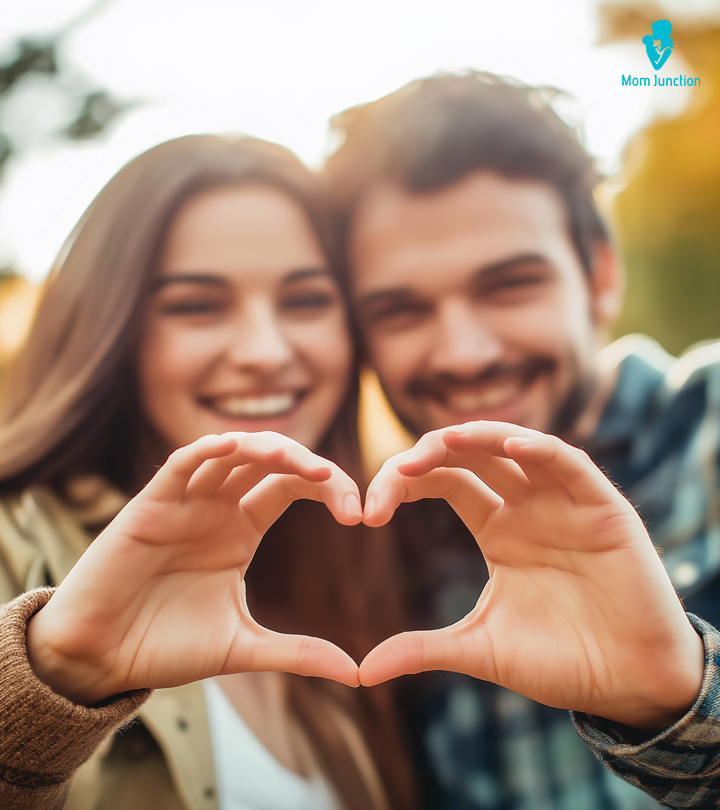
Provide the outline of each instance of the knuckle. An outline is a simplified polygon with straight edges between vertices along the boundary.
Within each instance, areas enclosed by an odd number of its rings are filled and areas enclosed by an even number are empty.
[[[551,454],[551,458],[557,457],[566,448],[571,449],[569,445],[567,445],[558,437],[552,434],[544,434],[544,441],[547,449]]]
[[[397,472],[397,468],[403,461],[403,452],[386,460],[382,465],[379,471],[376,475],[376,478],[381,480],[392,474]]]
[[[578,457],[581,461],[586,462],[591,462],[590,456],[588,454],[583,448],[575,448]]]
[[[312,645],[310,637],[303,637],[300,641],[297,651],[297,660],[298,664],[302,665],[307,663],[311,656],[311,649]]]
[[[168,455],[167,462],[176,462],[183,459],[187,452],[186,447],[182,447],[173,451]]]
[[[415,654],[420,660],[424,657],[426,646],[424,636],[420,633],[414,633],[410,635],[410,640],[414,649]]]

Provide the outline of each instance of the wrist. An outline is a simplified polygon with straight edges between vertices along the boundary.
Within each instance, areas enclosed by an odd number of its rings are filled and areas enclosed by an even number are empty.
[[[91,706],[106,698],[127,690],[120,685],[112,687],[107,676],[100,667],[81,655],[69,655],[62,650],[62,643],[56,635],[49,632],[46,609],[44,607],[27,622],[26,640],[28,660],[35,676],[57,694],[79,705]]]
[[[701,691],[705,668],[705,651],[702,639],[688,621],[688,629],[682,649],[673,651],[665,650],[663,656],[666,667],[658,667],[656,671],[661,677],[658,681],[646,680],[645,685],[653,688],[653,694],[643,692],[623,716],[615,718],[616,721],[637,732],[637,736],[643,736],[647,739],[676,724],[692,709]]]

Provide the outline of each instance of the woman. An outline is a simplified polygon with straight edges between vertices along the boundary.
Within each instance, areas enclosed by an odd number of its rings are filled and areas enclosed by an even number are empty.
[[[358,659],[398,627],[398,610],[382,580],[392,575],[387,544],[362,530],[356,482],[362,477],[356,434],[357,370],[327,222],[311,175],[285,150],[256,140],[188,137],[160,145],[131,162],[108,184],[84,215],[50,275],[27,344],[6,377],[0,409],[0,600],[7,601],[20,591],[59,583],[74,569],[46,611],[47,591],[18,619],[23,639],[28,618],[28,647],[36,698],[84,730],[68,761],[62,722],[29,737],[22,721],[11,736],[23,767],[5,769],[5,781],[18,807],[61,806],[67,780],[108,730],[78,706],[100,704],[117,719],[144,693],[117,698],[116,693],[151,686],[175,686],[153,695],[140,709],[141,724],[106,743],[75,777],[66,807],[326,807],[367,808],[412,805],[412,789],[387,691],[361,694],[325,681],[248,670],[291,670],[357,684],[355,664],[330,641]],[[285,633],[309,633],[327,641],[278,637],[254,623],[241,603],[234,606],[244,623],[247,644],[228,641],[226,661],[203,660],[204,645],[222,623],[207,606],[215,593],[236,592],[263,532],[296,496],[324,500],[331,509],[306,501],[295,504],[269,529],[246,577],[247,597],[255,619]],[[202,540],[205,544],[193,558],[193,584],[168,596],[167,625],[153,619],[145,668],[138,674],[139,657],[122,666],[127,643],[158,594],[157,582],[176,582],[177,570],[152,577],[160,553],[173,559]],[[107,642],[103,666],[86,673],[66,651],[98,636]],[[154,672],[153,651],[166,648],[174,637],[176,671]],[[148,483],[170,452],[188,445],[168,462],[142,493],[102,532],[130,497]],[[24,657],[2,689],[33,679]],[[202,687],[190,681],[238,670]],[[227,556],[205,550],[216,536]],[[301,444],[338,463],[337,467],[302,448]],[[142,548],[155,550],[145,569]],[[221,557],[233,574],[216,569]],[[143,586],[131,593],[137,571]],[[73,568],[97,533],[101,536]],[[217,523],[202,523],[211,511]]]

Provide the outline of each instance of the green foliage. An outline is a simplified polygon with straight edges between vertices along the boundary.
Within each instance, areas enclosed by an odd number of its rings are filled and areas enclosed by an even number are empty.
[[[679,117],[656,120],[628,145],[624,158],[625,189],[614,200],[616,227],[628,275],[626,305],[615,334],[641,331],[656,338],[668,350],[677,354],[699,340],[720,338],[720,25],[716,22],[685,21],[681,18],[672,21],[675,49],[691,67],[690,74],[701,78],[701,87],[693,89],[690,104]],[[649,30],[652,20],[668,16],[659,6],[644,3],[606,4],[600,9],[603,41],[634,40]]]
[[[44,75],[72,102],[70,106],[78,110],[76,117],[58,130],[47,134],[53,138],[86,139],[98,136],[120,114],[134,104],[115,100],[108,91],[99,88],[66,69],[58,55],[58,47],[64,37],[98,7],[103,4],[102,0],[95,4],[53,36],[40,40],[22,37],[17,40],[14,51],[0,66],[0,109],[16,93],[22,92],[24,79],[32,76]],[[0,130],[0,170],[13,155],[24,151],[25,144],[16,142],[9,133]]]

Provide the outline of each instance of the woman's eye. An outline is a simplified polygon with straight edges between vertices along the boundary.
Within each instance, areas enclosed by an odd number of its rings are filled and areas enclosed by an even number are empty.
[[[282,309],[296,311],[305,311],[314,309],[325,308],[333,304],[335,299],[332,295],[325,293],[307,293],[285,297],[281,302]]]
[[[222,308],[222,303],[215,300],[193,300],[170,303],[162,306],[162,310],[165,314],[174,315],[182,315],[203,314],[219,312]]]

